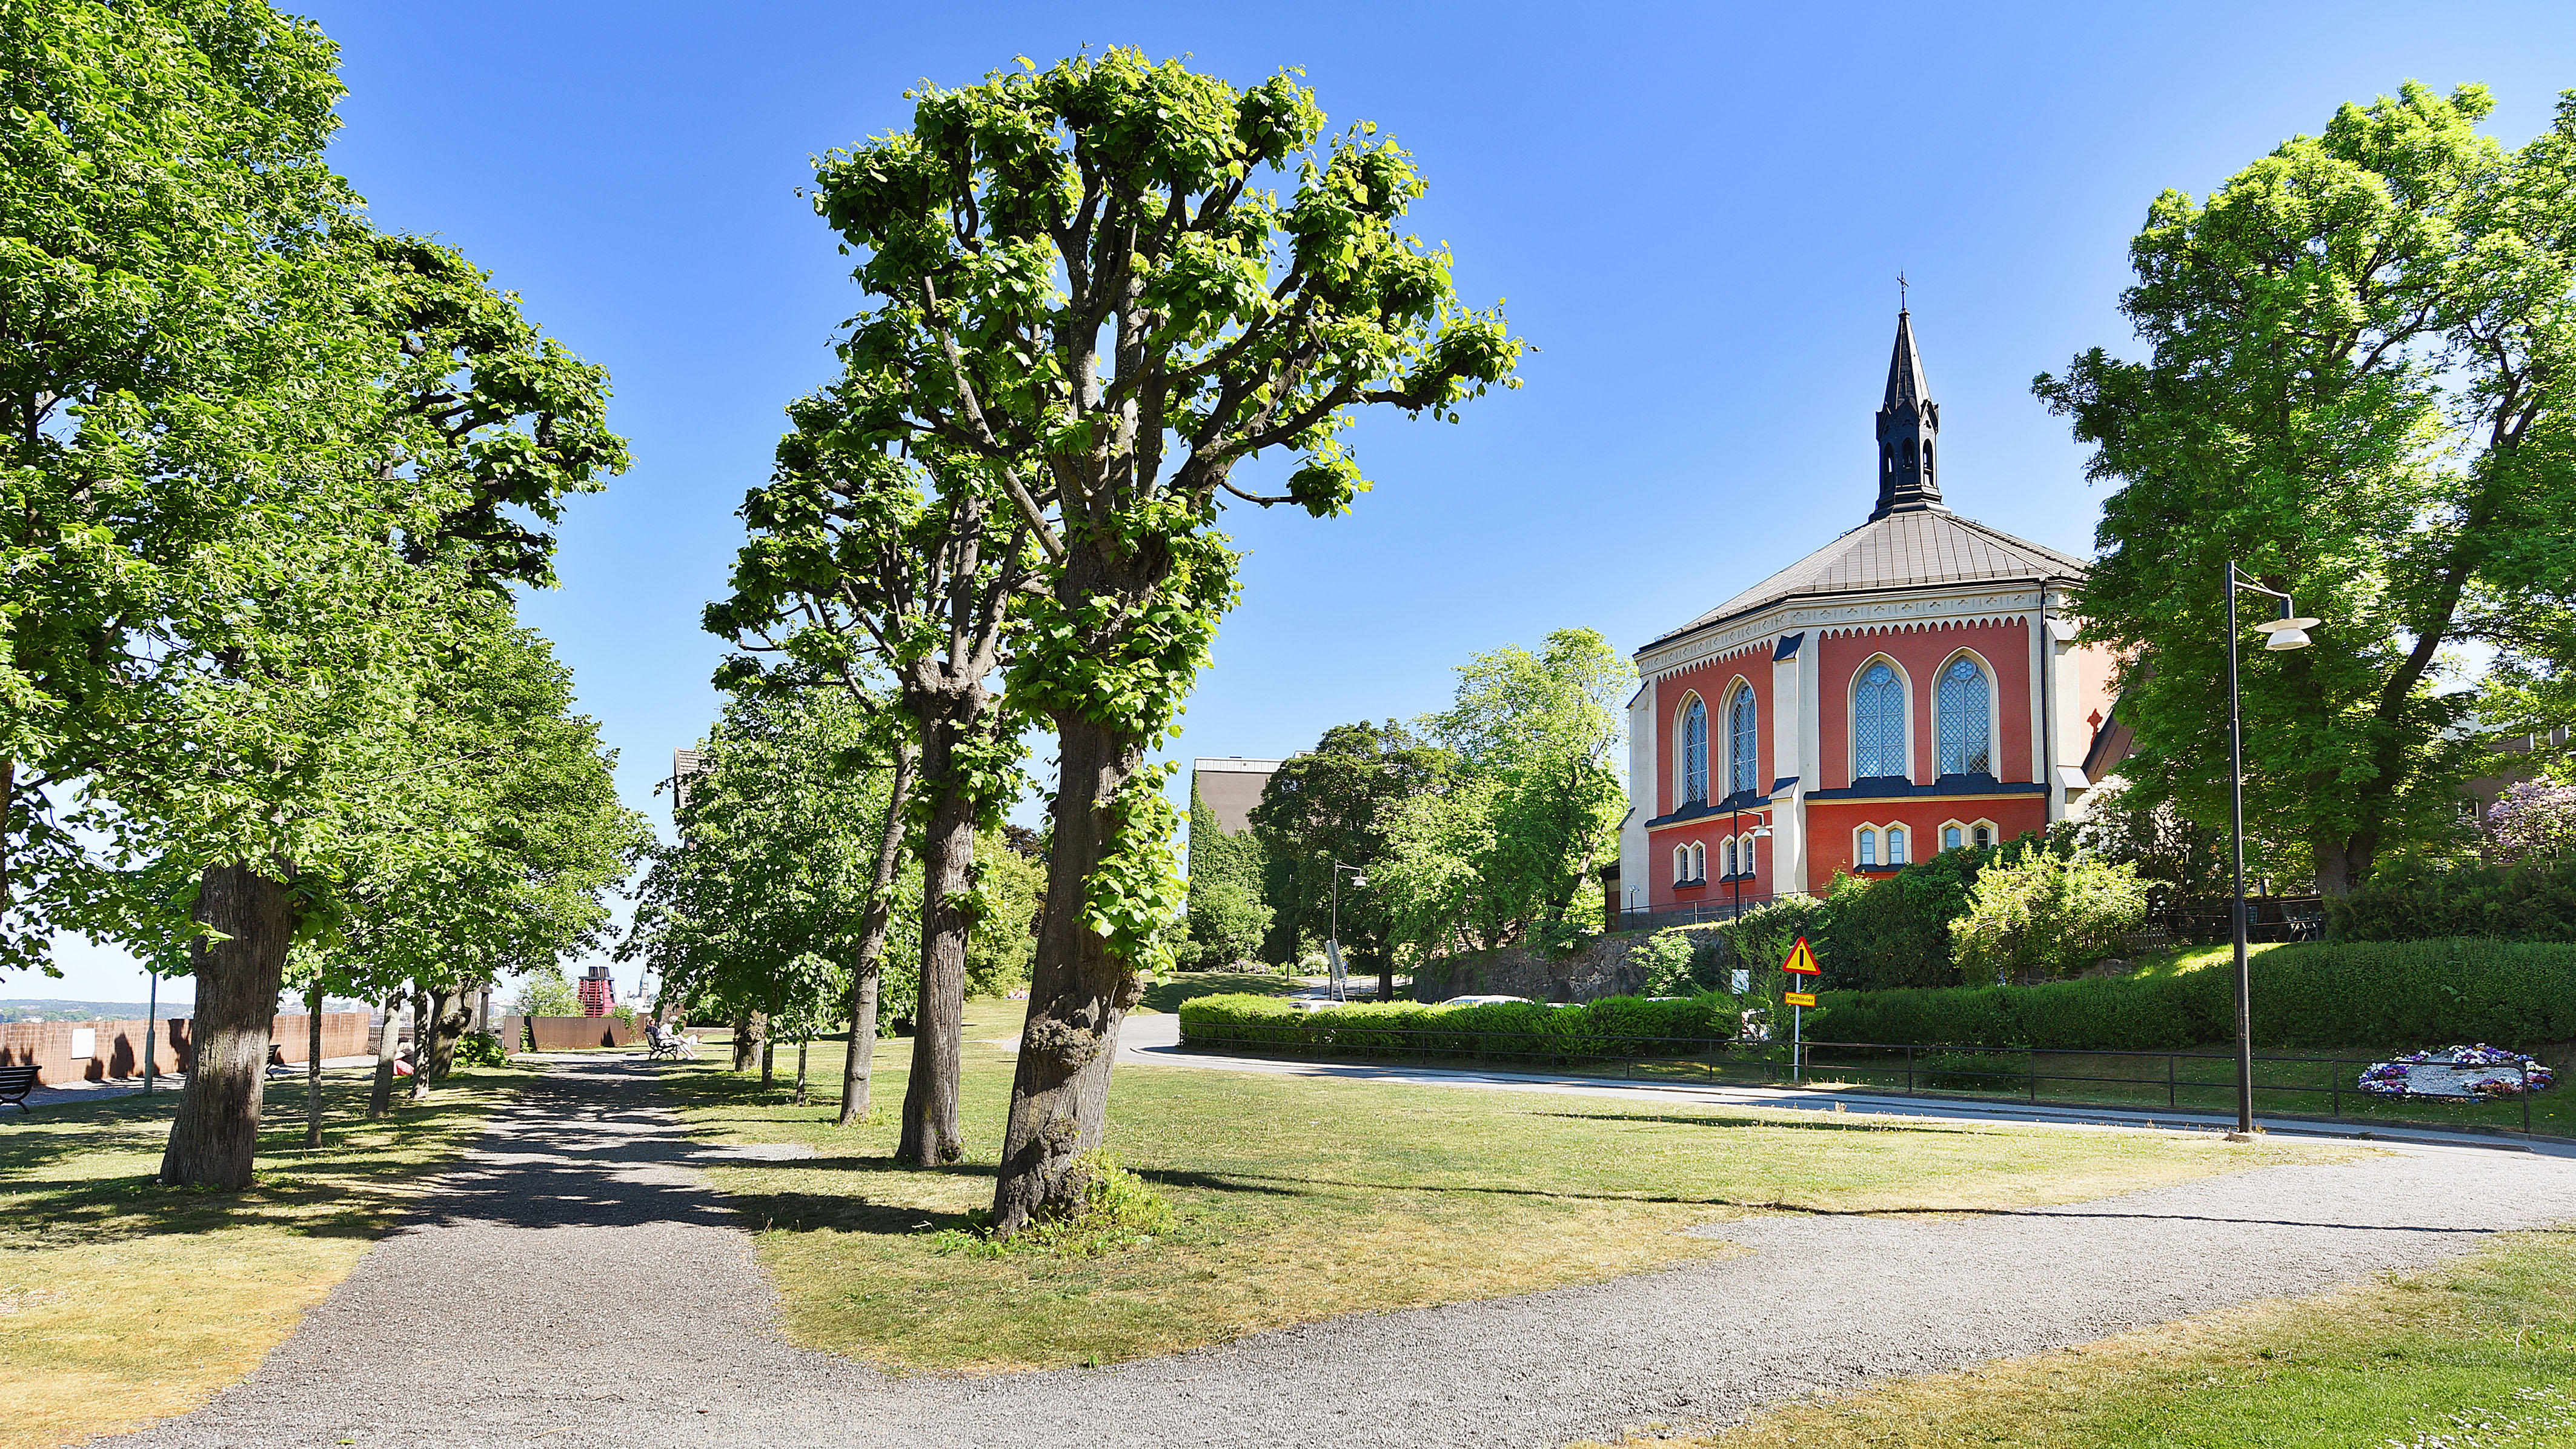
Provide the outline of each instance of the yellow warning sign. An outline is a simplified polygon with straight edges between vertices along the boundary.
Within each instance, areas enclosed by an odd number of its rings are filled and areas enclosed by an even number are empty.
[[[1800,936],[1796,940],[1794,947],[1784,964],[1784,972],[1803,975],[1819,975],[1820,971],[1813,954],[1804,937]]]
[[[1786,1003],[1794,1006],[1813,1007],[1818,1004],[1816,996],[1812,993],[1794,992],[1786,992],[1783,999]]]

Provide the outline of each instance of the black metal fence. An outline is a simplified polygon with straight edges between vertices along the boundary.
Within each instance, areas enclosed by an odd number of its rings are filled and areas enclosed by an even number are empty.
[[[2175,1111],[2235,1110],[2236,1077],[2233,1053],[1982,1048],[1810,1040],[1795,1050],[1787,1041],[1622,1035],[1579,1028],[1560,1033],[1329,1023],[1319,1014],[1292,1023],[1182,1023],[1184,1048],[1281,1056],[1322,1056],[1526,1070],[1647,1082],[1813,1086],[1827,1083],[1914,1097]],[[2388,1119],[2388,1108],[2406,1100],[2358,1087],[2359,1072],[2382,1058],[2259,1054],[2254,1059],[2256,1108],[2270,1113],[2355,1121]],[[2520,1131],[2533,1132],[2531,1070],[2520,1065],[2493,1069],[2517,1084],[2503,1099],[2518,1103]],[[2491,1111],[2473,1126],[2498,1126]],[[2456,1102],[2467,1110],[2495,1103]]]

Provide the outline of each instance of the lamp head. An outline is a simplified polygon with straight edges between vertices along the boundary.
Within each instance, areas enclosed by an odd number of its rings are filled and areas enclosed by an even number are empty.
[[[1354,872],[1350,883],[1356,887],[1365,886],[1367,883],[1367,879],[1364,874]]]
[[[2269,651],[2291,651],[2308,647],[2312,641],[2303,627],[2268,628],[2264,648]]]

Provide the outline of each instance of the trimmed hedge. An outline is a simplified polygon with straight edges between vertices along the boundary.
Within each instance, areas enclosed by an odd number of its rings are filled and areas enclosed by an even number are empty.
[[[1562,1009],[1534,1003],[1498,1003],[1453,1008],[1414,1003],[1356,1003],[1310,1011],[1299,1010],[1276,997],[1245,994],[1210,995],[1183,1002],[1179,1009],[1183,1042],[1194,1047],[1284,1047],[1302,1051],[1474,1057],[1640,1057],[1691,1051],[1695,1043],[1738,1036],[1742,1014],[1734,998],[1716,992],[1675,1000],[1612,997]]]
[[[2576,1039],[2576,945],[2456,938],[2430,941],[2293,944],[2272,948],[2250,961],[2253,1037],[2262,1046],[2292,1048],[2483,1042],[2509,1046]],[[1825,993],[1823,1020],[1810,1022],[1816,1039],[1899,1044],[2080,1050],[2167,1050],[2234,1040],[2233,969],[2219,966],[2168,977],[2094,979],[2029,986]]]

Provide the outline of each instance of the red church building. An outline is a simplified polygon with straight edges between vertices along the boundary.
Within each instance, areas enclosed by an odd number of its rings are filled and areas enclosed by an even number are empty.
[[[1624,909],[1661,911],[1826,891],[1837,874],[1888,873],[1947,848],[2006,840],[2064,818],[2092,783],[2082,769],[2096,729],[2110,710],[2108,652],[2083,643],[2067,600],[2084,562],[1954,514],[1943,502],[1937,468],[1938,407],[1929,397],[1907,314],[1900,312],[1883,405],[1877,416],[1877,505],[1862,525],[1636,652],[1642,687],[1630,706],[1631,810],[1622,828],[1619,891]]]

